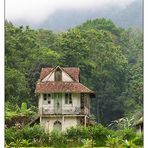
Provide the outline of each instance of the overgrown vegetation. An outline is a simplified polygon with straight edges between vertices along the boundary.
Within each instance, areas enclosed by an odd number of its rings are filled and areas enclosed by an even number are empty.
[[[23,102],[20,107],[16,104],[16,105],[13,106],[13,105],[8,102],[6,103],[5,112],[5,117],[6,121],[8,119],[14,118],[12,117],[23,116],[27,116],[36,115],[37,113],[37,108],[33,106],[32,105],[29,109],[27,106],[27,103]]]
[[[29,146],[40,146],[67,147],[80,147],[82,146],[86,148],[91,148],[92,146],[96,147],[103,146],[108,146],[112,148],[119,148],[119,146],[128,147],[128,146],[132,148],[133,145],[140,147],[142,147],[143,143],[142,142],[142,135],[136,135],[136,134],[132,129],[115,131],[114,130],[110,130],[106,128],[101,125],[97,125],[92,127],[86,127],[88,128],[81,127],[71,128],[67,130],[68,131],[62,133],[58,131],[54,131],[50,133],[45,133],[43,129],[43,128],[38,125],[36,125],[32,127],[26,126],[24,128],[20,129],[14,128],[16,127],[6,129],[6,144],[9,146],[16,146],[14,145],[24,146],[28,145]]]

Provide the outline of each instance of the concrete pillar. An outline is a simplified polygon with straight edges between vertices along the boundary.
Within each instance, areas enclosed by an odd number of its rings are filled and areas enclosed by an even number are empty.
[[[86,122],[87,118],[86,120],[87,116],[85,114],[85,116],[84,119],[85,117],[84,121],[84,125],[86,128]]]
[[[62,117],[62,131],[64,131],[64,114]]]

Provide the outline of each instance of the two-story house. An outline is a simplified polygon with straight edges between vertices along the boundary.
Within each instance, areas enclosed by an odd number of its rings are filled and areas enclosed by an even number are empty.
[[[40,120],[40,124],[45,127],[45,130],[50,132],[54,129],[57,129],[63,131],[67,128],[78,125],[82,125],[86,126],[89,119],[90,111],[90,99],[94,94],[94,92],[82,84],[80,82],[80,69],[75,67],[63,68],[58,66],[54,68],[42,68],[40,75],[40,78],[37,83],[35,92],[38,96],[38,103]]]

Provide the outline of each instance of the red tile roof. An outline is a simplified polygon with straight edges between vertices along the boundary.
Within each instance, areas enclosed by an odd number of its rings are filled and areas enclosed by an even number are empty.
[[[43,68],[41,69],[40,78],[41,80],[45,78],[54,68]]]
[[[61,66],[61,69],[67,73],[69,75],[76,81],[79,82],[80,69],[76,67],[72,67],[62,68]],[[54,70],[56,68],[42,68],[41,72],[40,77],[41,80],[45,78],[48,74]]]
[[[94,93],[93,91],[89,89],[85,86],[78,82],[38,82],[36,86],[36,88],[35,92],[38,93],[53,93],[62,92],[60,93],[64,92],[68,92],[83,93]]]
[[[83,84],[79,83],[80,71],[80,69],[76,67],[69,67],[65,68],[65,67],[63,68],[58,66],[56,67],[54,68],[42,68],[40,76],[40,80],[36,85],[35,93],[49,93],[66,92],[83,93],[94,93],[94,92],[85,86]],[[75,82],[50,82],[52,81],[45,82],[40,81],[45,78],[50,72],[54,72],[54,70],[56,70],[57,67],[58,67],[60,68],[68,74],[74,81]]]
[[[79,82],[80,73],[80,69],[75,67],[71,67],[67,68],[62,68],[65,72],[71,76],[72,78],[78,82]]]

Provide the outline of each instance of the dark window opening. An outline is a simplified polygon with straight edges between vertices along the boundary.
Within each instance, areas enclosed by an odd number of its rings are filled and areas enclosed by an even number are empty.
[[[71,93],[66,93],[65,96],[65,104],[72,104],[72,97]]]
[[[62,81],[62,73],[61,69],[58,68],[55,72],[55,81]]]
[[[69,104],[72,104],[72,98],[69,98]]]
[[[44,101],[47,101],[49,105],[51,103],[50,98],[51,100],[50,96],[51,98],[51,94],[43,94],[43,97]]]
[[[65,97],[67,100],[68,98],[68,94],[66,92]]]
[[[84,107],[84,94],[82,92],[81,97],[81,109],[85,108]]]
[[[47,97],[45,93],[43,96],[44,100],[47,100]]]

